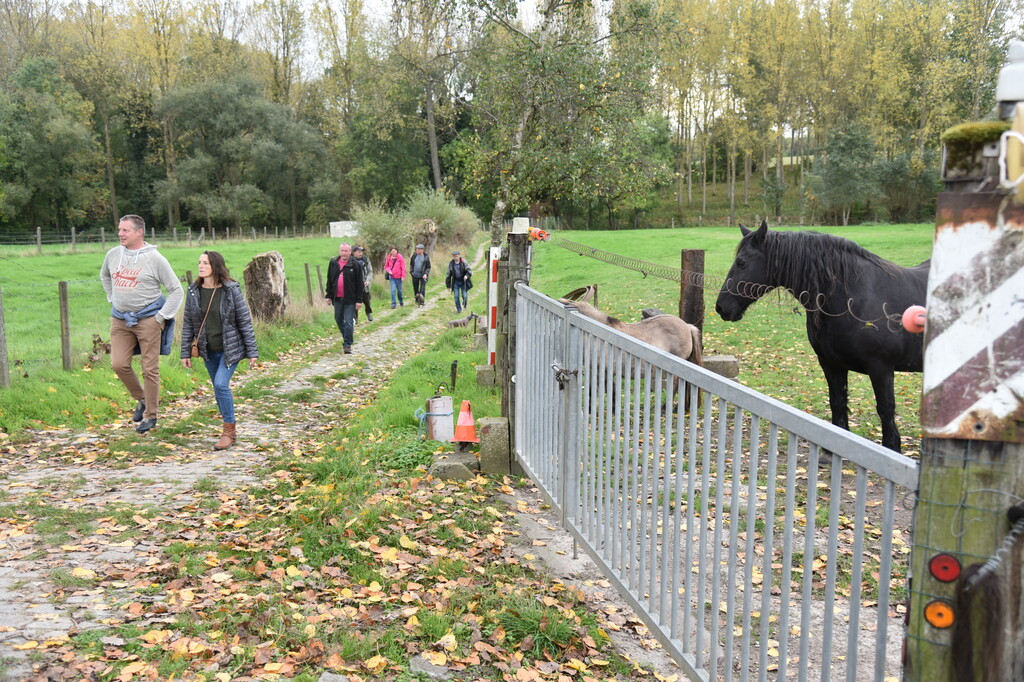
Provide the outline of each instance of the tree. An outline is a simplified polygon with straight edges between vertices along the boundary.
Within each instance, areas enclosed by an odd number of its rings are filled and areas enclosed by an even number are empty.
[[[614,197],[627,188],[625,178],[638,181],[629,192],[646,185],[639,174],[646,162],[642,159],[630,167],[615,166],[616,174],[608,174],[620,146],[633,143],[636,122],[649,100],[654,51],[646,39],[656,23],[652,5],[637,2],[616,5],[606,19],[607,31],[584,6],[551,0],[543,5],[538,27],[530,32],[516,25],[505,7],[487,6],[489,25],[473,64],[476,75],[470,105],[475,129],[462,135],[467,185],[471,191],[493,179],[499,188],[491,218],[492,243],[501,243],[505,210],[524,206],[554,190],[562,197],[579,200],[595,196]]]
[[[854,125],[834,130],[829,137],[824,156],[817,165],[822,167],[818,177],[818,198],[825,209],[838,214],[842,225],[848,225],[853,207],[859,204],[867,204],[879,191],[876,172],[873,166],[875,146],[864,126]]]
[[[227,82],[211,82],[175,89],[160,101],[156,113],[161,120],[172,119],[177,122],[181,151],[176,177],[162,182],[159,191],[164,202],[178,195],[188,209],[207,226],[227,225],[239,228],[259,219],[298,221],[306,206],[311,172],[322,163],[323,148],[319,138],[309,127],[297,121],[289,107],[266,100],[253,80],[242,77]]]
[[[102,175],[102,159],[91,132],[92,107],[59,74],[57,63],[48,57],[27,60],[6,86],[0,109],[0,137],[6,148],[0,160],[4,220],[20,227],[51,225],[60,230],[83,224],[86,219],[96,214],[103,199],[103,192],[100,186]]]

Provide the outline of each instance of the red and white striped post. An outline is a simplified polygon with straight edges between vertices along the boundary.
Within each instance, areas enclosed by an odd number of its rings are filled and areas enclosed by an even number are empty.
[[[498,264],[500,260],[501,246],[492,246],[489,250],[488,300],[489,304],[487,319],[487,337],[488,365],[496,366],[497,336],[498,310]]]
[[[1024,147],[1005,145],[1004,123],[981,122],[953,128],[944,135],[946,150],[943,173],[948,191],[938,196],[936,233],[928,289],[921,419],[923,435],[911,568],[912,573],[904,680],[1016,680],[1024,666],[1024,594],[1022,578],[1024,495],[1024,204],[1014,184],[1005,182],[1004,168],[1021,168]],[[1016,104],[1012,128],[1024,134],[1024,104]],[[1019,45],[1020,67],[1024,69],[1024,45]],[[1024,100],[1024,87],[1016,100]]]

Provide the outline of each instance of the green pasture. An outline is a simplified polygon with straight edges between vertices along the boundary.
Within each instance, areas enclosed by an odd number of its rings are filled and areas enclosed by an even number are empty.
[[[6,247],[0,251],[0,278],[12,387],[0,390],[0,430],[11,434],[25,427],[65,426],[77,427],[116,420],[128,403],[127,394],[109,368],[109,357],[100,352],[92,362],[94,337],[103,342],[109,341],[109,308],[98,276],[104,252],[98,245],[89,245],[72,254],[69,249],[37,255],[34,249]],[[182,280],[188,271],[196,274],[199,255],[208,248],[222,252],[233,276],[241,281],[244,267],[256,254],[274,250],[282,254],[293,307],[290,315],[277,326],[257,328],[262,359],[269,359],[314,335],[333,332],[333,314],[320,303],[322,296],[317,283],[316,268],[319,264],[325,277],[328,260],[337,254],[337,238],[312,238],[246,242],[226,241],[204,246],[166,246],[154,239]],[[166,397],[187,395],[208,379],[203,371],[187,371],[180,366],[176,347],[171,355],[162,359],[161,374]],[[70,335],[74,370],[66,373],[62,368],[58,289],[58,281],[68,282]],[[315,306],[309,307],[304,264],[309,263]],[[375,300],[384,301],[383,279],[374,288]],[[239,371],[248,369],[244,361]]]
[[[681,249],[704,249],[706,274],[704,336],[705,354],[733,354],[740,360],[739,382],[827,420],[829,416],[827,386],[806,337],[804,312],[789,294],[772,294],[751,306],[740,323],[725,323],[713,312],[718,290],[732,262],[740,236],[739,229],[714,227],[666,230],[561,232],[557,236],[605,251],[679,268]],[[641,274],[560,248],[554,243],[540,242],[533,247],[532,287],[557,298],[583,285],[598,284],[599,308],[627,322],[639,321],[643,307],[656,307],[668,312],[678,312],[679,283]],[[915,265],[930,257],[934,224],[882,225],[815,229],[848,238],[901,266]],[[921,374],[896,373],[897,418],[905,451],[918,450]],[[865,375],[850,374],[850,429],[872,440],[880,441],[881,433],[869,380]]]

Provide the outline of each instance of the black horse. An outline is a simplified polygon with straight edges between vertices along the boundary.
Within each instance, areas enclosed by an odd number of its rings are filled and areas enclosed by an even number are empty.
[[[764,222],[756,232],[741,226],[742,236],[735,259],[717,299],[716,312],[726,321],[740,321],[747,307],[777,286],[790,290],[806,310],[806,332],[829,386],[829,402],[833,424],[848,430],[848,371],[869,375],[882,427],[882,445],[898,452],[902,449],[895,418],[894,371],[923,371],[923,335],[909,333],[894,321],[908,306],[925,304],[930,260],[906,269],[879,257],[847,239],[813,232],[772,232]]]

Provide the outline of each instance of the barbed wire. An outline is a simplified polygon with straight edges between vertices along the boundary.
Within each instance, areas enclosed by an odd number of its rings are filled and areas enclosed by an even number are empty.
[[[781,295],[788,292],[809,314],[818,314],[834,317],[849,316],[867,326],[875,326],[884,319],[889,331],[894,332],[902,328],[902,312],[888,313],[886,301],[882,303],[882,314],[874,319],[863,319],[853,312],[854,298],[850,297],[846,302],[846,310],[838,313],[829,312],[823,308],[828,299],[824,293],[813,294],[807,291],[795,292],[788,288],[744,281],[735,282],[715,276],[661,264],[654,263],[580,244],[556,235],[550,235],[546,241],[552,244],[584,256],[640,273],[644,278],[651,276],[704,289],[725,289],[731,294],[754,301],[765,300],[765,296],[773,291],[779,294],[780,298],[775,304],[781,308],[793,307],[781,300]]]

